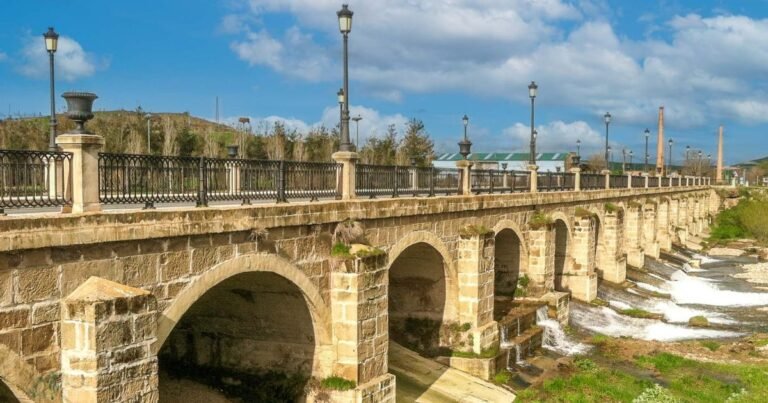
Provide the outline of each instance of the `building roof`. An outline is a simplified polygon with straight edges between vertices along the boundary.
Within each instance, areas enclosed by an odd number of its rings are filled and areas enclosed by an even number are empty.
[[[496,152],[488,153],[479,152],[477,153],[472,153],[467,156],[467,160],[480,161],[496,162],[505,161],[520,161],[522,162],[529,161],[529,153]],[[536,157],[536,161],[564,161],[570,153],[566,152],[549,152],[547,153],[538,153]],[[464,158],[458,153],[445,153],[438,155],[435,161],[457,161]]]

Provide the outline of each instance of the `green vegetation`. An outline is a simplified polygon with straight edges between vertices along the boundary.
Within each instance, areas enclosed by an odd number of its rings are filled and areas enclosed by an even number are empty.
[[[528,222],[529,227],[532,229],[540,229],[546,226],[551,225],[555,222],[550,216],[545,214],[541,212],[535,212],[532,216]]]
[[[620,209],[621,208],[617,205],[613,203],[605,203],[604,207],[606,212],[611,213],[618,212]]]
[[[320,384],[323,388],[331,390],[342,391],[350,390],[356,388],[356,382],[337,376],[332,376],[321,380]]]
[[[353,257],[350,252],[350,246],[342,242],[336,242],[332,247],[331,252],[331,256],[344,259],[349,259]]]
[[[463,227],[459,231],[460,236],[465,237],[469,237],[477,235],[483,235],[488,234],[494,232],[488,228],[483,225],[468,225]]]
[[[688,322],[690,326],[699,327],[708,327],[709,323],[707,318],[703,316],[695,316],[690,318]]]
[[[706,348],[713,352],[719,349],[721,345],[717,342],[709,340],[705,340],[700,342],[701,345]]]
[[[578,217],[583,218],[590,217],[594,217],[597,215],[596,214],[586,209],[581,207],[577,207],[575,210],[575,216]]]
[[[459,358],[496,358],[499,354],[499,347],[500,346],[496,345],[490,348],[483,349],[480,354],[475,353],[471,351],[468,352],[464,351],[452,351],[451,356]]]
[[[511,381],[512,377],[512,373],[506,369],[503,369],[503,370],[499,372],[495,375],[494,376],[492,380],[495,384],[503,385],[507,384]]]
[[[598,346],[606,344],[610,339],[610,337],[602,334],[594,334],[591,338],[589,342],[591,344]]]
[[[527,288],[530,282],[530,280],[528,276],[524,274],[520,277],[518,279],[516,287],[514,294],[515,297],[525,297],[527,294]]]
[[[764,243],[768,241],[768,214],[764,214],[768,209],[768,198],[760,192],[750,192],[744,188],[743,193],[743,199],[734,207],[725,210],[719,213],[711,230],[710,241],[714,242],[742,238],[752,238]]]
[[[594,306],[604,307],[608,307],[610,304],[606,301],[602,299],[598,298],[596,298],[589,302],[589,303]]]
[[[630,308],[628,309],[624,309],[619,311],[621,314],[632,317],[636,318],[647,319],[654,318],[658,318],[660,315],[636,308]]]
[[[521,391],[518,395],[519,402],[599,402],[608,401],[631,402],[762,402],[768,394],[768,372],[764,366],[743,363],[733,364],[724,364],[694,361],[666,353],[649,354],[627,359],[605,357],[607,361],[576,358],[571,370],[558,377],[544,381],[542,385]]]

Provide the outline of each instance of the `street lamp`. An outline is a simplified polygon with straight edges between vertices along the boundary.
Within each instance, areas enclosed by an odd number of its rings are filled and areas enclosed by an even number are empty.
[[[698,156],[697,167],[697,176],[701,176],[701,171],[702,171],[701,167],[702,159],[702,152],[703,151],[699,150],[697,156]]]
[[[604,116],[605,128],[605,151],[606,169],[610,169],[608,164],[609,158],[609,148],[608,144],[609,140],[609,125],[611,121],[612,117],[610,113],[606,112]]]
[[[606,169],[609,170],[610,170],[610,163],[612,159],[612,149],[609,145],[606,150]]]
[[[54,55],[57,49],[59,34],[56,33],[53,27],[49,27],[47,32],[43,34],[46,48],[49,55],[50,85],[50,105],[51,111],[50,122],[49,151],[56,151],[57,149],[55,142],[57,123],[55,113],[54,64]]]
[[[577,156],[580,157],[580,150],[581,140],[579,139],[578,138],[576,142],[577,146]]]
[[[528,85],[529,92],[529,96],[531,100],[531,131],[530,148],[530,152],[529,165],[534,166],[536,163],[535,154],[534,117],[535,103],[535,99],[537,95],[537,91],[538,87],[534,80]]]
[[[622,148],[622,174],[625,173],[626,169],[626,160],[627,152],[626,148]]]
[[[711,153],[709,153],[708,152],[707,157],[708,162],[706,171],[708,176],[710,175],[711,163]]]
[[[633,151],[631,150],[629,151],[630,165],[630,170],[633,170],[632,164],[633,158]]]
[[[673,143],[673,139],[670,138],[668,142],[669,150],[668,164],[667,171],[667,176],[669,176],[672,169],[673,160],[672,149]]]
[[[359,121],[363,119],[362,118],[361,115],[359,115],[355,117],[350,118],[356,123],[356,138],[355,147],[359,149]]]
[[[350,143],[349,130],[349,104],[348,49],[348,38],[351,31],[353,12],[349,10],[347,4],[343,4],[342,9],[337,12],[340,32],[343,36],[343,92],[345,95],[341,116],[341,138],[340,151],[354,151],[355,147]]]
[[[649,161],[648,145],[650,133],[649,129],[646,128],[644,133],[645,135],[645,155],[644,168],[644,172],[648,172],[648,159]]]
[[[152,114],[148,113],[144,116],[147,121],[147,154],[151,154],[151,148],[150,144],[151,138],[150,139],[151,129],[151,120],[153,116]]]
[[[467,130],[469,119],[467,115],[465,114],[462,119],[464,130],[464,136],[463,140],[458,143],[460,149],[460,153],[465,160],[470,153],[472,143],[468,139],[467,134]]]
[[[228,157],[232,159],[237,158],[239,150],[239,146],[237,145],[228,145],[227,148]]]

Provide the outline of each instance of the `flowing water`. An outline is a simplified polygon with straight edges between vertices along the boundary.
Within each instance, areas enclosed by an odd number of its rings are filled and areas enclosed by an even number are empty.
[[[574,340],[566,334],[562,326],[557,320],[551,319],[548,316],[546,307],[542,307],[537,312],[537,325],[544,328],[542,343],[543,347],[563,355],[570,355],[583,354],[589,350],[590,346],[581,343]]]

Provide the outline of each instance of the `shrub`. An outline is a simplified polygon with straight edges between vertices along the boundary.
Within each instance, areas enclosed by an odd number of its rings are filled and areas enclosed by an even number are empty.
[[[357,386],[355,382],[338,376],[333,376],[325,378],[321,382],[321,386],[326,389],[341,391],[344,391],[353,389]]]
[[[506,369],[503,369],[503,370],[497,373],[493,378],[493,382],[500,385],[504,385],[507,384],[511,381],[512,377],[512,373]]]
[[[350,253],[350,246],[342,242],[336,242],[332,247],[331,256],[341,258],[351,258],[352,256]]]
[[[647,388],[638,396],[631,402],[636,403],[676,403],[680,401],[670,394],[668,390],[657,384],[655,384],[652,386]]]
[[[545,214],[540,212],[536,212],[530,219],[528,223],[529,227],[533,229],[539,229],[554,223],[554,220],[549,216]]]
[[[474,225],[469,225],[462,227],[459,231],[460,236],[467,237],[478,235],[483,235],[488,234],[494,232],[488,228],[483,225],[476,225],[472,224]]]

